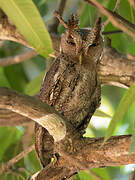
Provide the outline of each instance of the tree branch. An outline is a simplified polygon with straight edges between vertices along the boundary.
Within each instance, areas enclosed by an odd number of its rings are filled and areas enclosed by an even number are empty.
[[[20,125],[24,126],[30,124],[32,122],[31,119],[28,118],[20,115],[20,114],[13,112],[7,109],[0,109],[0,126],[16,126]],[[10,117],[10,122],[9,120]]]
[[[53,33],[57,34],[57,29],[59,24],[59,20],[55,17],[53,17],[52,24],[51,23],[48,27],[48,31],[51,33]],[[58,7],[56,9],[59,13],[62,17],[62,15],[64,10],[67,0],[59,0]]]
[[[95,0],[83,0],[86,2],[96,7],[103,15],[107,16],[110,22],[115,26],[122,30],[129,35],[134,38],[135,38],[135,32],[132,31],[126,28],[121,22],[121,21],[123,22],[124,20],[124,23],[128,24],[128,27],[129,25],[132,29],[134,27],[135,29],[135,25],[134,25],[128,21],[126,20],[122,17],[114,12],[114,13],[103,6],[98,2]]]
[[[104,50],[104,53],[100,63],[99,68],[98,74],[102,84],[108,84],[120,87],[125,88],[129,87],[135,80],[135,58],[132,60],[128,59],[126,56],[119,52],[117,50],[110,47],[106,47]]]
[[[135,4],[134,0],[129,0],[130,5],[135,9]]]
[[[6,163],[2,165],[0,172],[1,175],[4,171],[5,171],[9,169],[10,167],[21,159],[27,154],[36,148],[35,147],[33,144],[32,146],[31,146],[25,150],[20,153],[12,159]]]
[[[37,55],[36,51],[29,49],[31,50],[28,50],[18,55],[13,56],[13,57],[4,58],[0,58],[0,66],[5,66],[13,64],[16,64],[27,60],[31,58],[32,58],[32,57]]]
[[[122,23],[126,25],[134,31],[135,29],[135,25],[129,21],[118,14],[117,14],[115,10],[114,12],[106,8],[96,1],[93,2],[93,0],[83,0],[85,1],[92,5],[93,6],[97,8],[98,8],[99,11],[104,15],[109,16],[110,21],[113,23],[117,23],[117,25],[120,27],[121,30],[122,28],[121,29],[122,26],[118,24],[119,23]],[[103,9],[103,13],[102,11]],[[118,3],[119,5],[119,2]],[[128,29],[127,30],[128,32]]]
[[[127,135],[123,136],[118,136],[112,137],[103,145],[105,146],[101,146],[103,142],[103,138],[91,138],[93,139],[88,138],[76,141],[73,146],[74,151],[71,152],[66,146],[64,143],[61,143],[60,146],[56,146],[56,148],[62,155],[63,156],[59,158],[57,163],[50,166],[40,171],[40,172],[35,179],[36,180],[44,180],[42,179],[51,180],[56,180],[63,179],[65,176],[68,180],[68,178],[77,172],[83,169],[90,168],[96,168],[110,166],[117,166],[129,164],[134,164],[135,162],[135,152],[133,152],[129,154],[129,149],[132,138],[132,136],[130,135]],[[65,151],[63,154],[63,147]],[[65,152],[69,155],[67,156],[66,154],[65,156]],[[49,173],[52,172],[54,173]]]
[[[7,109],[17,113],[25,117],[29,118],[38,123],[42,126],[46,128],[49,133],[53,136],[55,141],[59,141],[65,137],[66,133],[66,128],[65,123],[62,116],[55,111],[55,109],[44,103],[38,99],[38,98],[25,95],[22,94],[7,88],[0,88],[0,100],[1,98],[0,104],[0,108],[5,109]]]
[[[116,12],[118,9],[119,8],[120,0],[117,0],[115,6],[113,10],[113,12]],[[108,18],[104,24],[104,28],[109,22],[109,19]]]

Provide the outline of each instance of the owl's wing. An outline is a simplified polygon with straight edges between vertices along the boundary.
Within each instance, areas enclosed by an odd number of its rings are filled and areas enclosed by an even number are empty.
[[[57,99],[58,95],[59,96],[61,89],[61,85],[60,81],[62,81],[62,75],[66,69],[66,57],[63,55],[59,55],[61,56],[58,56],[47,73],[43,81],[42,88],[41,86],[39,98],[44,102],[48,104],[49,105],[53,105]],[[49,134],[47,130],[38,124],[36,122],[35,129],[35,147],[39,158],[41,163],[42,163],[43,167],[46,167],[51,161],[52,156],[53,158],[53,150],[54,142],[53,137]]]
[[[47,73],[44,79],[41,90],[40,91],[40,99],[44,102],[48,104],[53,106],[55,103],[55,102],[60,94],[60,93],[64,79],[63,77],[63,73],[66,71],[68,66],[66,65],[68,64],[67,57],[62,54],[63,55],[58,56],[48,72]]]

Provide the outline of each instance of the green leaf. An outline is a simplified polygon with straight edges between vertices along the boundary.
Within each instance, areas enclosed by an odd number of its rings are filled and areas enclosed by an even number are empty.
[[[84,171],[80,171],[78,174],[78,176],[77,174],[74,178],[74,180],[95,180],[95,178],[93,177],[88,173]]]
[[[32,173],[32,174],[35,173],[41,169],[40,162],[39,164],[39,159],[37,158],[36,153],[37,152],[33,151],[31,152],[24,157],[24,161],[26,169]]]
[[[0,127],[0,141],[1,145],[0,152],[0,161],[2,158],[4,153],[9,146],[14,143],[19,139],[20,139],[20,138],[22,134],[22,132],[18,130],[18,129],[14,127],[15,128],[4,127]]]
[[[135,14],[134,10],[132,15],[131,11],[131,7],[129,2],[127,1],[129,0],[124,0],[123,2],[122,0],[119,6],[119,12],[121,16],[133,23],[134,23],[133,20],[135,18]],[[125,10],[126,8],[126,12]],[[133,18],[132,16],[133,14]]]
[[[130,45],[128,47],[128,53],[134,55],[135,55],[135,41],[131,42],[133,43],[130,42]]]
[[[85,28],[83,27],[92,26],[94,24],[93,19],[94,21],[94,17],[96,10],[97,9],[91,6],[88,5],[90,4],[85,4],[85,6],[82,13],[81,12],[80,21],[80,27]]]
[[[43,21],[36,7],[32,1],[33,0],[9,0],[3,1],[5,0],[0,0],[0,6],[3,10],[9,17],[13,22],[19,30],[20,32],[26,39],[30,44],[32,46],[37,50],[37,52],[45,57],[47,57],[52,51],[53,50],[52,47],[51,39]]]
[[[102,179],[103,178],[105,180],[110,180],[110,178],[106,168],[101,168],[103,169],[99,168],[94,168],[90,170],[89,173],[84,171],[80,171],[74,178],[74,180],[89,180]]]
[[[110,180],[111,179],[107,170],[107,168],[95,168],[91,169],[92,172],[96,174],[96,175],[100,177],[100,179],[106,180]]]
[[[43,73],[39,73],[41,74],[35,78],[29,83],[26,85],[25,90],[24,92],[28,95],[32,95],[30,96],[34,95],[39,92],[43,79],[43,78],[45,74],[45,72],[41,72]]]
[[[10,87],[14,89],[15,90],[20,91],[18,92],[23,92],[24,88],[24,87],[28,82],[28,80],[24,71],[22,64],[14,64],[16,65],[12,65],[5,67],[4,68],[4,72],[7,79],[10,84]]]
[[[98,108],[94,114],[94,116],[100,117],[104,117],[111,118],[112,116],[106,113],[99,109]]]
[[[119,105],[118,106],[118,107],[111,121],[107,130],[104,142],[108,140],[113,133],[115,129],[116,126],[119,122],[124,116],[133,102],[135,101],[135,82],[134,82],[129,89],[125,94],[121,100]]]
[[[3,68],[0,68],[0,87],[10,87],[10,85],[7,78],[6,77],[5,73],[4,72]]]

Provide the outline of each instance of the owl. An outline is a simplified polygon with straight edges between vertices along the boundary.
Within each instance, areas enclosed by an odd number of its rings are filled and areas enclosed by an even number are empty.
[[[100,83],[98,79],[97,73],[97,69],[103,50],[103,38],[101,34],[102,29],[101,18],[98,18],[93,28],[85,29],[79,29],[79,22],[76,16],[73,13],[68,21],[69,22],[65,22],[59,14],[58,12],[54,12],[56,16],[66,29],[66,32],[62,35],[61,39],[60,50],[60,54],[52,65],[44,78],[40,92],[40,99],[44,102],[53,107],[66,118],[69,123],[80,133],[80,136],[82,136],[86,129],[90,120],[96,109],[100,105],[101,93],[101,88]],[[35,133],[35,145],[37,153],[40,159],[41,163],[44,167],[49,163],[52,157],[53,153],[53,137],[50,136],[46,129],[42,128],[40,125],[36,124]]]

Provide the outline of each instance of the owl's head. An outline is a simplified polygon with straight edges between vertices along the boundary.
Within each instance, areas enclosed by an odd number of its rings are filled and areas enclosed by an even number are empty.
[[[101,18],[98,18],[93,28],[81,29],[79,27],[79,22],[77,18],[73,13],[68,21],[69,22],[65,22],[59,14],[58,12],[55,12],[55,15],[64,26],[67,29],[65,33],[62,35],[61,40],[61,52],[70,56],[73,58],[77,59],[82,63],[83,59],[88,59],[93,61],[96,62],[99,60],[103,50],[103,38],[101,34],[102,32],[102,27]]]

